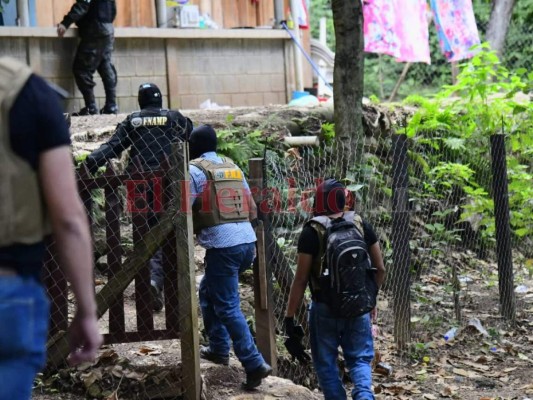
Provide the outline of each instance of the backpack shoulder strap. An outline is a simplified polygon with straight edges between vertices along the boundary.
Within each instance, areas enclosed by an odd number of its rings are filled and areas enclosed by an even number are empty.
[[[362,217],[358,214],[354,213],[353,222],[359,232],[364,239],[364,230]]]

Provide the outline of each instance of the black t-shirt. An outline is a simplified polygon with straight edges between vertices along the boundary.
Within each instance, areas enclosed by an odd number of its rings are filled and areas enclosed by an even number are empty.
[[[16,154],[25,160],[37,171],[40,153],[53,148],[65,145],[70,145],[70,140],[68,128],[64,118],[58,94],[50,88],[44,80],[36,75],[32,75],[19,94],[10,111],[9,122],[11,148]],[[17,244],[6,247],[0,248],[0,265],[15,268],[21,275],[39,275],[45,250],[43,241],[31,245]]]
[[[308,224],[303,228],[299,238],[298,243],[297,249],[298,253],[310,254],[315,258],[318,254],[320,246],[318,233],[313,227]],[[377,242],[378,240],[377,236],[371,224],[365,221],[363,221],[364,238],[368,248]]]

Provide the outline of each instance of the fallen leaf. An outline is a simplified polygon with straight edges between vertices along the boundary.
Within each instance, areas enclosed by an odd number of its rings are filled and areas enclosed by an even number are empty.
[[[437,398],[437,397],[431,394],[425,394],[424,393],[423,398],[431,400],[436,400]]]
[[[104,399],[105,400],[119,400],[119,398],[116,390],[115,392],[114,392],[109,396]]]
[[[473,362],[466,360],[461,360],[460,362],[465,365],[469,366],[475,369],[482,371],[489,371],[490,369],[490,367]]]
[[[517,369],[517,367],[512,367],[508,368],[505,368],[503,371],[503,372],[508,373],[513,371]]]
[[[467,371],[463,369],[459,368],[453,368],[452,372],[457,375],[458,375],[470,378],[475,378],[480,376],[471,371]]]
[[[451,386],[445,386],[441,391],[440,393],[442,397],[450,397],[454,396],[456,392],[455,391]]]

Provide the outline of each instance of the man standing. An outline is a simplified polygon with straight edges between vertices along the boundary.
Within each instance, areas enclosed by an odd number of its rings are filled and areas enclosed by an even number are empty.
[[[346,197],[344,185],[333,179],[328,179],[317,187],[314,204],[314,218],[304,226],[299,238],[297,268],[289,296],[285,320],[285,331],[288,337],[286,344],[288,350],[294,357],[305,361],[306,354],[301,343],[303,332],[300,326],[295,326],[294,316],[303,298],[306,287],[310,283],[312,302],[309,311],[309,323],[311,350],[313,362],[322,391],[326,400],[346,400],[346,394],[337,366],[338,346],[342,348],[345,362],[354,386],[352,393],[353,400],[361,400],[374,399],[372,389],[371,364],[374,354],[370,316],[369,312],[353,317],[341,317],[336,312],[336,306],[348,313],[356,311],[359,305],[358,300],[367,296],[358,296],[348,297],[345,304],[339,304],[331,289],[331,279],[338,279],[334,286],[338,284],[355,284],[359,290],[366,277],[371,281],[369,300],[375,305],[375,296],[385,277],[385,270],[378,240],[370,224],[363,221],[351,211],[345,212]],[[344,242],[348,247],[334,253],[329,252],[328,243],[333,241],[332,237],[327,237],[326,232],[333,232],[322,225],[331,226],[334,221],[346,229],[344,234],[355,227],[359,232],[359,242],[349,235],[345,236]],[[336,259],[335,253],[340,257],[344,254],[350,256],[341,264],[349,273],[344,275],[334,270],[328,263]],[[360,263],[362,259],[366,275],[362,277],[349,268]],[[362,278],[357,282],[341,282],[345,276]],[[334,246],[339,250],[341,246]],[[368,294],[365,290],[361,294]]]
[[[157,85],[150,83],[140,84],[138,95],[138,102],[141,110],[132,113],[119,125],[111,138],[88,156],[85,163],[92,174],[109,159],[120,157],[123,151],[131,146],[129,167],[130,171],[136,168],[137,163],[142,171],[151,171],[159,169],[161,162],[166,156],[170,156],[172,143],[179,140],[183,141],[187,140],[193,128],[191,120],[185,117],[179,112],[162,108],[162,94]],[[160,311],[163,307],[163,299],[162,295],[164,275],[162,263],[162,253],[159,249],[150,261],[151,269],[151,280],[154,311]],[[153,210],[154,200],[162,200],[153,198],[153,191],[151,186],[147,189],[146,196],[150,209],[148,217],[148,223],[150,227],[154,226],[158,220],[157,214]]]
[[[52,231],[60,258],[60,265],[69,280],[76,299],[77,310],[70,326],[70,362],[74,364],[94,359],[103,339],[98,332],[94,294],[91,240],[86,213],[78,195],[71,155],[69,134],[57,96],[42,79],[32,74],[28,66],[9,58],[0,58],[0,316],[0,378],[0,399],[30,399],[34,376],[44,366],[49,314],[49,302],[40,279],[45,246],[44,240]]]
[[[255,247],[256,237],[250,220],[257,223],[257,213],[248,185],[241,170],[230,160],[217,155],[217,134],[211,126],[203,125],[193,131],[189,139],[191,160],[190,165],[190,191],[194,200],[192,205],[194,230],[199,244],[206,248],[205,263],[205,274],[200,284],[199,295],[204,324],[209,340],[209,347],[201,347],[200,357],[218,364],[228,365],[231,340],[236,355],[246,371],[246,382],[242,385],[247,389],[253,389],[260,385],[263,379],[272,373],[272,369],[264,360],[257,348],[240,306],[240,298],[238,286],[239,274],[250,268],[255,256]]]
[[[71,114],[75,116],[99,114],[93,90],[95,84],[93,77],[96,70],[101,77],[104,87],[106,99],[104,107],[99,112],[103,114],[118,114],[116,99],[117,74],[114,66],[111,62],[111,58],[114,44],[114,31],[113,24],[116,14],[116,7],[115,0],[77,0],[71,9],[57,27],[58,36],[63,37],[66,31],[73,22],[78,26],[80,40],[73,65],[73,72],[77,86],[84,98],[85,106],[79,112]]]

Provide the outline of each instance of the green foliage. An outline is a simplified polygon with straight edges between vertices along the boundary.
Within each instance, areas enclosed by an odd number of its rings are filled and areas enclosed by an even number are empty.
[[[7,4],[5,5],[9,4],[10,0],[0,0],[0,13],[2,13],[4,11],[3,4]]]
[[[248,159],[262,155],[264,150],[264,146],[268,139],[262,137],[261,131],[257,130],[247,133],[241,130],[234,128],[217,131],[218,143],[217,152],[230,158],[240,167],[247,172]]]
[[[509,184],[509,202],[511,209],[511,225],[517,238],[533,235],[533,184],[532,158],[533,150],[533,108],[530,102],[519,103],[515,98],[518,93],[528,91],[533,75],[522,68],[512,74],[484,44],[480,46],[478,54],[462,66],[456,85],[446,86],[431,100],[416,96],[409,96],[404,102],[420,107],[405,129],[415,145],[412,153],[424,151],[429,155],[419,169],[417,182],[421,198],[444,199],[459,193],[467,197],[461,206],[462,220],[476,220],[483,228],[483,236],[493,238],[495,230],[491,180],[486,178],[490,171],[490,153],[489,136],[503,131],[509,138],[509,147],[507,163]],[[425,228],[440,237],[445,233],[441,225],[430,224]]]

